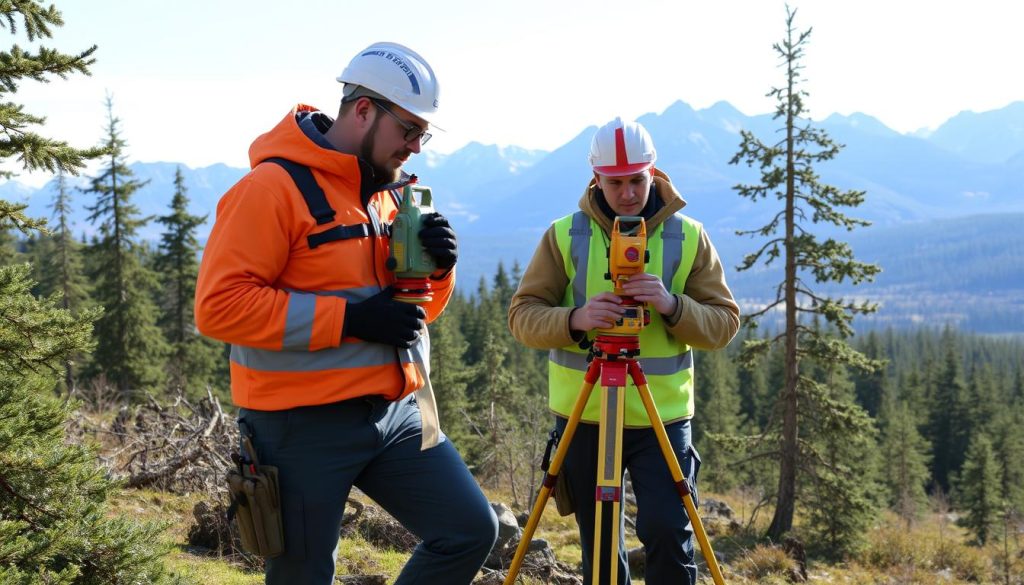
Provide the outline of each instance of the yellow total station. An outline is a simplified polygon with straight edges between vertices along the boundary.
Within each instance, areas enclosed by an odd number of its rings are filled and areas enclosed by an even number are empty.
[[[608,252],[608,271],[604,276],[613,282],[613,293],[623,298],[624,313],[612,327],[597,329],[602,333],[614,335],[636,335],[650,320],[649,312],[644,305],[625,294],[622,285],[634,274],[643,273],[649,259],[645,219],[638,216],[617,216],[614,221]]]

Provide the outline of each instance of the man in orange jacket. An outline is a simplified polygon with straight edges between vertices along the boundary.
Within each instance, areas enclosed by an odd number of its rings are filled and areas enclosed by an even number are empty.
[[[427,215],[419,237],[439,268],[430,276],[434,299],[418,306],[393,299],[394,274],[386,269],[390,226],[397,212],[397,193],[410,179],[400,168],[431,137],[428,128],[437,111],[438,85],[430,66],[416,53],[396,43],[375,43],[355,56],[339,77],[344,95],[336,121],[312,107],[298,104],[277,126],[254,141],[249,151],[252,170],[222,197],[202,262],[196,294],[196,322],[201,333],[231,344],[232,400],[240,407],[239,429],[252,440],[263,463],[279,468],[286,552],[266,563],[266,583],[325,585],[333,582],[341,519],[350,489],[355,484],[422,540],[395,583],[470,584],[496,539],[496,516],[457,452],[439,429],[429,378],[429,342],[425,324],[439,316],[452,294],[457,247],[455,234],[443,214]]]

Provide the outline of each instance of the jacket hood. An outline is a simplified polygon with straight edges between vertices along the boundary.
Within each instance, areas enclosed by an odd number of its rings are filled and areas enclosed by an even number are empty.
[[[273,128],[255,139],[249,149],[250,166],[254,168],[268,158],[281,157],[323,172],[344,177],[360,177],[359,164],[356,156],[323,147],[317,144],[307,136],[299,126],[299,120],[303,117],[318,113],[322,114],[315,108],[299,103]]]
[[[686,203],[674,186],[667,174],[655,167],[653,184],[655,188],[655,195],[661,198],[664,206],[655,213],[653,217],[646,221],[647,228],[649,234],[667,218],[683,208]],[[579,201],[579,208],[598,223],[606,233],[610,233],[613,226],[613,220],[608,218],[601,210],[597,202],[597,194],[598,189],[596,179],[592,178]]]

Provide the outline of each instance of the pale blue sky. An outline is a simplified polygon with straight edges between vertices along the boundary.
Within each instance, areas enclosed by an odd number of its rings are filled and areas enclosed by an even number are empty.
[[[17,98],[32,113],[48,116],[47,132],[83,146],[99,142],[105,125],[104,94],[112,92],[132,161],[178,161],[194,167],[220,162],[244,167],[249,143],[300,101],[335,113],[341,88],[334,79],[354,53],[376,40],[391,40],[411,46],[431,63],[442,86],[441,107],[445,131],[429,145],[438,152],[450,152],[471,141],[553,150],[586,127],[621,115],[628,118],[663,110],[679,98],[699,109],[725,99],[748,115],[769,112],[773,103],[763,95],[782,79],[771,44],[783,36],[784,2],[772,0],[579,1],[523,0],[500,2],[457,0],[370,2],[331,1],[103,0],[56,0],[67,22],[47,44],[69,51],[99,44],[93,75],[45,84],[24,83]],[[934,127],[962,110],[993,110],[1024,98],[1024,34],[1024,1],[794,0],[799,28],[815,27],[805,64],[812,117],[861,111],[902,132]],[[25,37],[0,33],[8,39],[27,46]]]

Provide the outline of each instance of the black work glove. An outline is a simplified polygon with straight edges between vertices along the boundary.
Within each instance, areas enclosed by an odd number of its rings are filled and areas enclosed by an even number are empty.
[[[348,303],[343,326],[343,336],[353,336],[366,341],[391,345],[402,348],[410,348],[419,340],[426,316],[424,309],[417,305],[397,301],[392,298],[393,291],[390,287],[359,303]]]
[[[457,249],[456,236],[447,219],[439,213],[434,212],[422,215],[422,228],[419,233],[420,240],[426,251],[433,257],[438,268],[445,270],[449,270],[455,265],[458,254]]]

